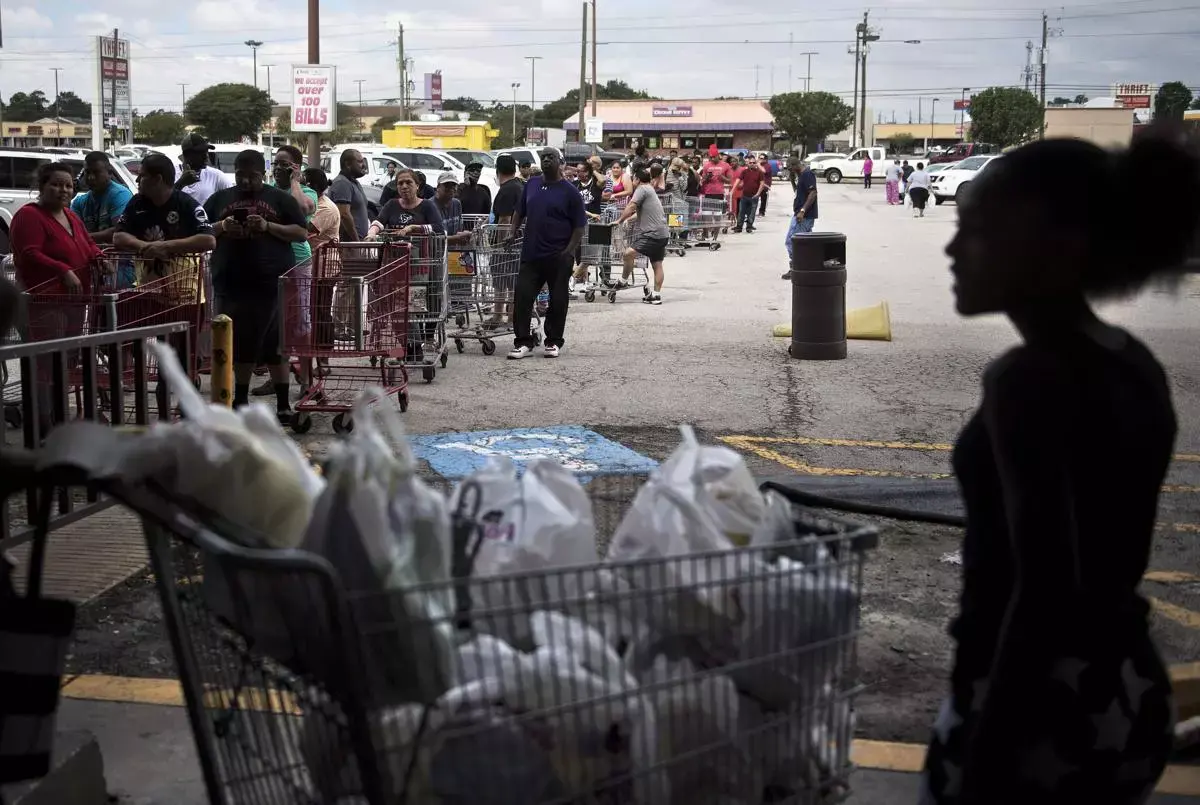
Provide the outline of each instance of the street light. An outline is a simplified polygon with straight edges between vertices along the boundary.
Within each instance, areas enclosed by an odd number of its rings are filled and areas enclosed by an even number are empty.
[[[253,40],[246,40],[244,44],[252,49],[253,53],[254,75],[254,85],[257,90],[257,49],[263,45],[263,41]]]
[[[961,94],[960,105],[959,132],[960,140],[965,141],[965,102],[966,94],[970,91],[970,87],[964,87]]]
[[[267,92],[268,96],[271,96],[271,68],[275,66],[274,64],[264,64],[264,68],[266,69],[267,77]]]
[[[521,86],[519,82],[514,82],[510,85],[513,91],[512,118],[512,142],[511,144],[514,148],[517,144],[516,133],[516,118],[517,96],[517,91]]]
[[[531,127],[536,127],[536,61],[544,58],[539,56],[526,56],[525,58],[531,62]]]

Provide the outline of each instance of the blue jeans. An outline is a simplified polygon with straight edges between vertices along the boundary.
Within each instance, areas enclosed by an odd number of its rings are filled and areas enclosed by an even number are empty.
[[[799,220],[793,215],[786,237],[785,245],[788,253],[789,261],[792,257],[792,238],[794,235],[811,233],[816,219],[809,219]]]
[[[739,204],[736,228],[741,230],[744,224],[747,229],[753,229],[755,224],[757,210],[759,199],[755,197],[743,197],[739,200]]]

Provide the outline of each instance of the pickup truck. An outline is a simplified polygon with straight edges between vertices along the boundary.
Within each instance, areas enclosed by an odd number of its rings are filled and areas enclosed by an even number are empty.
[[[934,164],[950,162],[959,162],[972,156],[992,156],[1001,154],[1002,150],[997,146],[989,143],[971,142],[963,142],[955,145],[941,153],[929,156],[929,164]]]
[[[864,163],[869,155],[873,162],[872,178],[881,178],[885,175],[887,164],[886,148],[881,147],[870,147],[853,150],[849,155],[842,158],[827,159],[818,163],[813,163],[812,168],[817,175],[824,177],[828,183],[836,184],[845,180],[862,181]]]
[[[620,152],[607,151],[592,143],[567,142],[562,148],[566,163],[573,165],[585,160],[594,155],[601,157],[604,170],[618,160],[626,159],[626,155]]]

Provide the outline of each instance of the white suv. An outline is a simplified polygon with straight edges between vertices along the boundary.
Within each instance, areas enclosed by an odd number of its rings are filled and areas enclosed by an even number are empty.
[[[69,165],[78,182],[82,182],[84,162],[81,157],[45,151],[28,150],[0,149],[0,254],[9,254],[9,225],[18,209],[36,198],[36,177],[38,169],[41,165],[57,161]],[[137,193],[136,180],[118,159],[110,159],[112,180],[128,187],[132,192]]]
[[[448,171],[455,174],[458,182],[464,181],[465,164],[445,150],[414,148],[385,148],[381,151],[386,155],[398,159],[410,169],[424,173],[427,183],[436,184],[438,176],[441,172]],[[498,191],[498,184],[493,168],[484,167],[481,173],[480,184],[488,187],[494,196]]]
[[[961,191],[987,167],[992,162],[1002,157],[999,155],[969,157],[956,164],[951,168],[939,171],[931,176],[931,192],[937,205],[942,204],[949,199],[959,200]]]

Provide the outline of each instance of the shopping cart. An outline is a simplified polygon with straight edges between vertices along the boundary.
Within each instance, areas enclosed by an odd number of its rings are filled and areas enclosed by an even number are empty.
[[[659,194],[667,222],[669,235],[668,252],[684,257],[692,244],[688,240],[689,232],[688,228],[689,218],[688,203],[686,199],[669,192]]]
[[[708,553],[431,584],[383,593],[346,589],[327,561],[300,551],[264,550],[262,535],[246,533],[155,486],[132,488],[109,484],[104,489],[141,515],[210,803],[221,805],[358,802],[374,805],[435,802],[512,803],[607,803],[790,802],[814,805],[841,801],[848,793],[864,558],[878,541],[874,530],[792,507],[793,538],[781,543]],[[627,667],[665,652],[686,652],[701,637],[625,642],[640,626],[673,613],[698,636],[731,628],[726,616],[694,601],[734,601],[738,619],[760,618],[762,642],[717,666],[699,666],[679,676],[625,686],[597,686],[576,674],[553,691],[531,692],[520,669],[487,678],[470,706],[456,709],[442,696],[446,687],[507,662],[487,636],[524,628],[547,611],[603,622],[605,648],[574,655],[597,675],[622,674],[608,660],[615,651]],[[474,518],[455,512],[452,565],[458,578],[467,577],[481,532]],[[747,679],[780,681],[788,706],[767,706],[743,690]],[[803,600],[756,613],[753,608],[786,588],[804,590]],[[437,640],[479,648],[469,667],[466,653],[434,651]],[[556,657],[568,645],[568,635],[552,631],[546,650]],[[453,605],[414,620],[423,600]],[[408,663],[413,657],[446,657],[444,665]],[[720,736],[700,729],[716,720],[729,725]],[[627,506],[638,486],[629,482],[623,498]],[[846,602],[838,608],[825,605],[835,593]],[[749,563],[768,570],[737,575]]]
[[[199,384],[198,346],[202,331],[206,331],[205,303],[208,268],[207,254],[182,254],[164,258],[144,258],[130,252],[107,250],[82,275],[84,290],[80,293],[64,294],[60,280],[49,280],[25,292],[24,341],[39,341],[185,321],[189,325],[186,370],[194,383]],[[67,374],[67,384],[74,389],[77,408],[83,410],[81,395],[86,374],[95,373],[94,387],[105,410],[123,410],[126,418],[136,415],[136,400],[125,399],[125,390],[132,390],[134,372],[145,371],[149,382],[157,382],[157,369],[150,355],[143,366],[135,366],[130,346],[126,348],[120,362],[121,382],[115,385],[112,376],[114,369],[112,356],[100,352],[94,353],[95,366],[85,366],[78,358]],[[167,418],[172,413],[164,386],[155,386],[159,418]],[[116,406],[110,396],[114,387],[122,389]]]
[[[475,263],[469,284],[463,282],[457,286],[456,298],[460,305],[454,314],[455,329],[448,334],[460,354],[465,350],[465,341],[479,341],[483,354],[492,355],[496,350],[495,338],[513,334],[512,312],[514,295],[521,262],[522,232],[513,237],[511,227],[505,224],[484,224],[476,227],[472,247]],[[534,309],[534,320],[540,328],[540,319]]]
[[[472,241],[469,246],[452,248],[448,252],[447,266],[449,299],[448,318],[453,317],[457,329],[462,329],[465,318],[470,311],[474,284],[474,277],[481,263],[486,263],[487,258],[486,253],[480,252],[475,245],[483,226],[488,225],[491,215],[464,214],[461,218],[458,232],[472,232]]]
[[[404,358],[409,335],[409,283],[411,246],[406,243],[327,243],[318,248],[310,268],[293,268],[279,279],[281,353],[294,357],[312,369],[312,382],[295,405],[291,425],[294,432],[304,434],[312,428],[311,412],[335,413],[332,429],[339,434],[350,431],[354,425],[348,415],[361,388],[381,385],[387,395],[395,395],[401,412],[409,408],[408,379]]]
[[[410,334],[405,356],[406,369],[419,371],[427,384],[435,379],[437,362],[445,369],[448,361],[448,343],[446,335],[446,321],[450,303],[447,243],[447,235],[402,235],[396,231],[384,231],[379,238],[384,242],[399,242],[411,244],[409,318]]]
[[[719,250],[721,246],[720,233],[725,224],[727,202],[723,199],[703,197],[689,197],[687,201],[688,207],[687,227],[693,238],[692,242],[695,247],[707,248],[713,251]]]
[[[641,286],[644,295],[648,294],[649,262],[646,257],[640,254],[636,255],[634,263],[634,279],[621,285],[624,270],[623,257],[633,231],[633,221],[618,225],[614,222],[619,213],[607,208],[600,221],[588,223],[582,245],[582,263],[588,270],[588,279],[582,289],[585,301],[594,302],[597,296],[607,297],[610,303],[615,303],[618,293],[638,287],[636,277],[639,271],[642,279]]]

